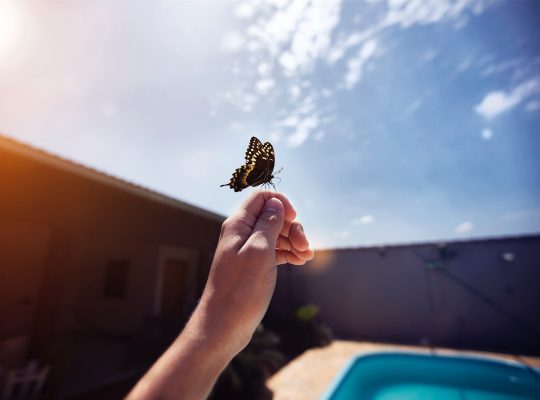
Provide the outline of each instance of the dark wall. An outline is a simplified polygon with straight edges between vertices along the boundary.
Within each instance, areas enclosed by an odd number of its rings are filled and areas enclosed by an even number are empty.
[[[140,240],[174,244],[180,243],[195,246],[208,242],[209,235],[215,235],[219,230],[220,222],[196,215],[168,205],[163,204],[75,174],[0,149],[0,216],[1,220],[26,222],[36,225],[45,226],[61,231],[116,235]]]
[[[452,347],[540,354],[540,236],[450,243],[442,247],[436,244],[393,246],[377,248],[354,249],[317,252],[314,260],[303,268],[280,268],[277,289],[268,318],[275,318],[298,305],[313,303],[320,308],[322,320],[329,324],[338,336],[352,339],[435,345]]]
[[[48,386],[52,397],[66,397],[116,379],[135,369],[144,369],[175,334],[181,329],[205,283],[219,235],[222,219],[218,216],[206,216],[148,198],[17,153],[0,148],[0,311],[0,363],[5,367],[16,367],[31,357],[52,366]],[[188,286],[182,298],[185,304],[176,307],[170,316],[154,311],[163,260],[171,254],[185,257],[191,269],[184,274]],[[103,295],[104,278],[108,262],[118,258],[131,261],[125,298],[120,299],[108,298]]]

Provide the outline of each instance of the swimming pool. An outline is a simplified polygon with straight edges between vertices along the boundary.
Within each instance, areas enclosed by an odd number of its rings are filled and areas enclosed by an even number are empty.
[[[375,353],[367,355],[355,357],[343,371],[323,399],[328,400],[349,400],[353,399],[372,400],[520,400],[540,400],[540,369],[534,369],[520,363],[469,356],[449,356],[414,353]]]

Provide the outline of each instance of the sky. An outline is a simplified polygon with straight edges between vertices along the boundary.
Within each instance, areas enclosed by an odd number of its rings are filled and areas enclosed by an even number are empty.
[[[264,1],[230,2],[95,0],[37,2],[2,0],[0,4],[0,132],[20,141],[221,214],[228,215],[256,188],[236,193],[219,185],[228,182],[233,171],[242,164],[251,135],[274,144],[277,168],[283,167],[277,189],[291,199],[314,248],[343,247],[506,236],[540,232],[540,1],[467,0]]]

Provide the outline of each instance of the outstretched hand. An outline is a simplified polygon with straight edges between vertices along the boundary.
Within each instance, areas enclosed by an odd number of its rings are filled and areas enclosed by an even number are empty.
[[[223,223],[219,241],[204,294],[201,303],[207,305],[209,313],[220,319],[223,326],[227,326],[226,331],[231,333],[231,343],[236,343],[240,349],[247,345],[253,333],[265,314],[275,287],[277,271],[276,265],[287,263],[301,265],[314,257],[300,222],[295,221],[296,213],[290,202],[284,195],[263,191],[252,194],[243,204],[238,211],[231,216]]]
[[[247,345],[268,308],[276,283],[277,265],[285,263],[300,265],[313,258],[314,253],[309,247],[307,239],[299,222],[295,221],[296,213],[289,201],[284,195],[265,191],[252,194],[235,213],[224,222],[206,286],[200,302],[182,333],[139,382],[129,395],[129,399],[201,399],[206,398],[218,376],[233,357]]]

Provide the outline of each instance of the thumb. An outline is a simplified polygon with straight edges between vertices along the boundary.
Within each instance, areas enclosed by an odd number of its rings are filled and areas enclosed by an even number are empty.
[[[254,240],[264,242],[264,244],[273,250],[275,249],[277,239],[283,226],[284,218],[284,207],[282,202],[276,198],[269,198],[266,202],[259,216],[258,217],[253,230],[252,237],[247,241]]]

